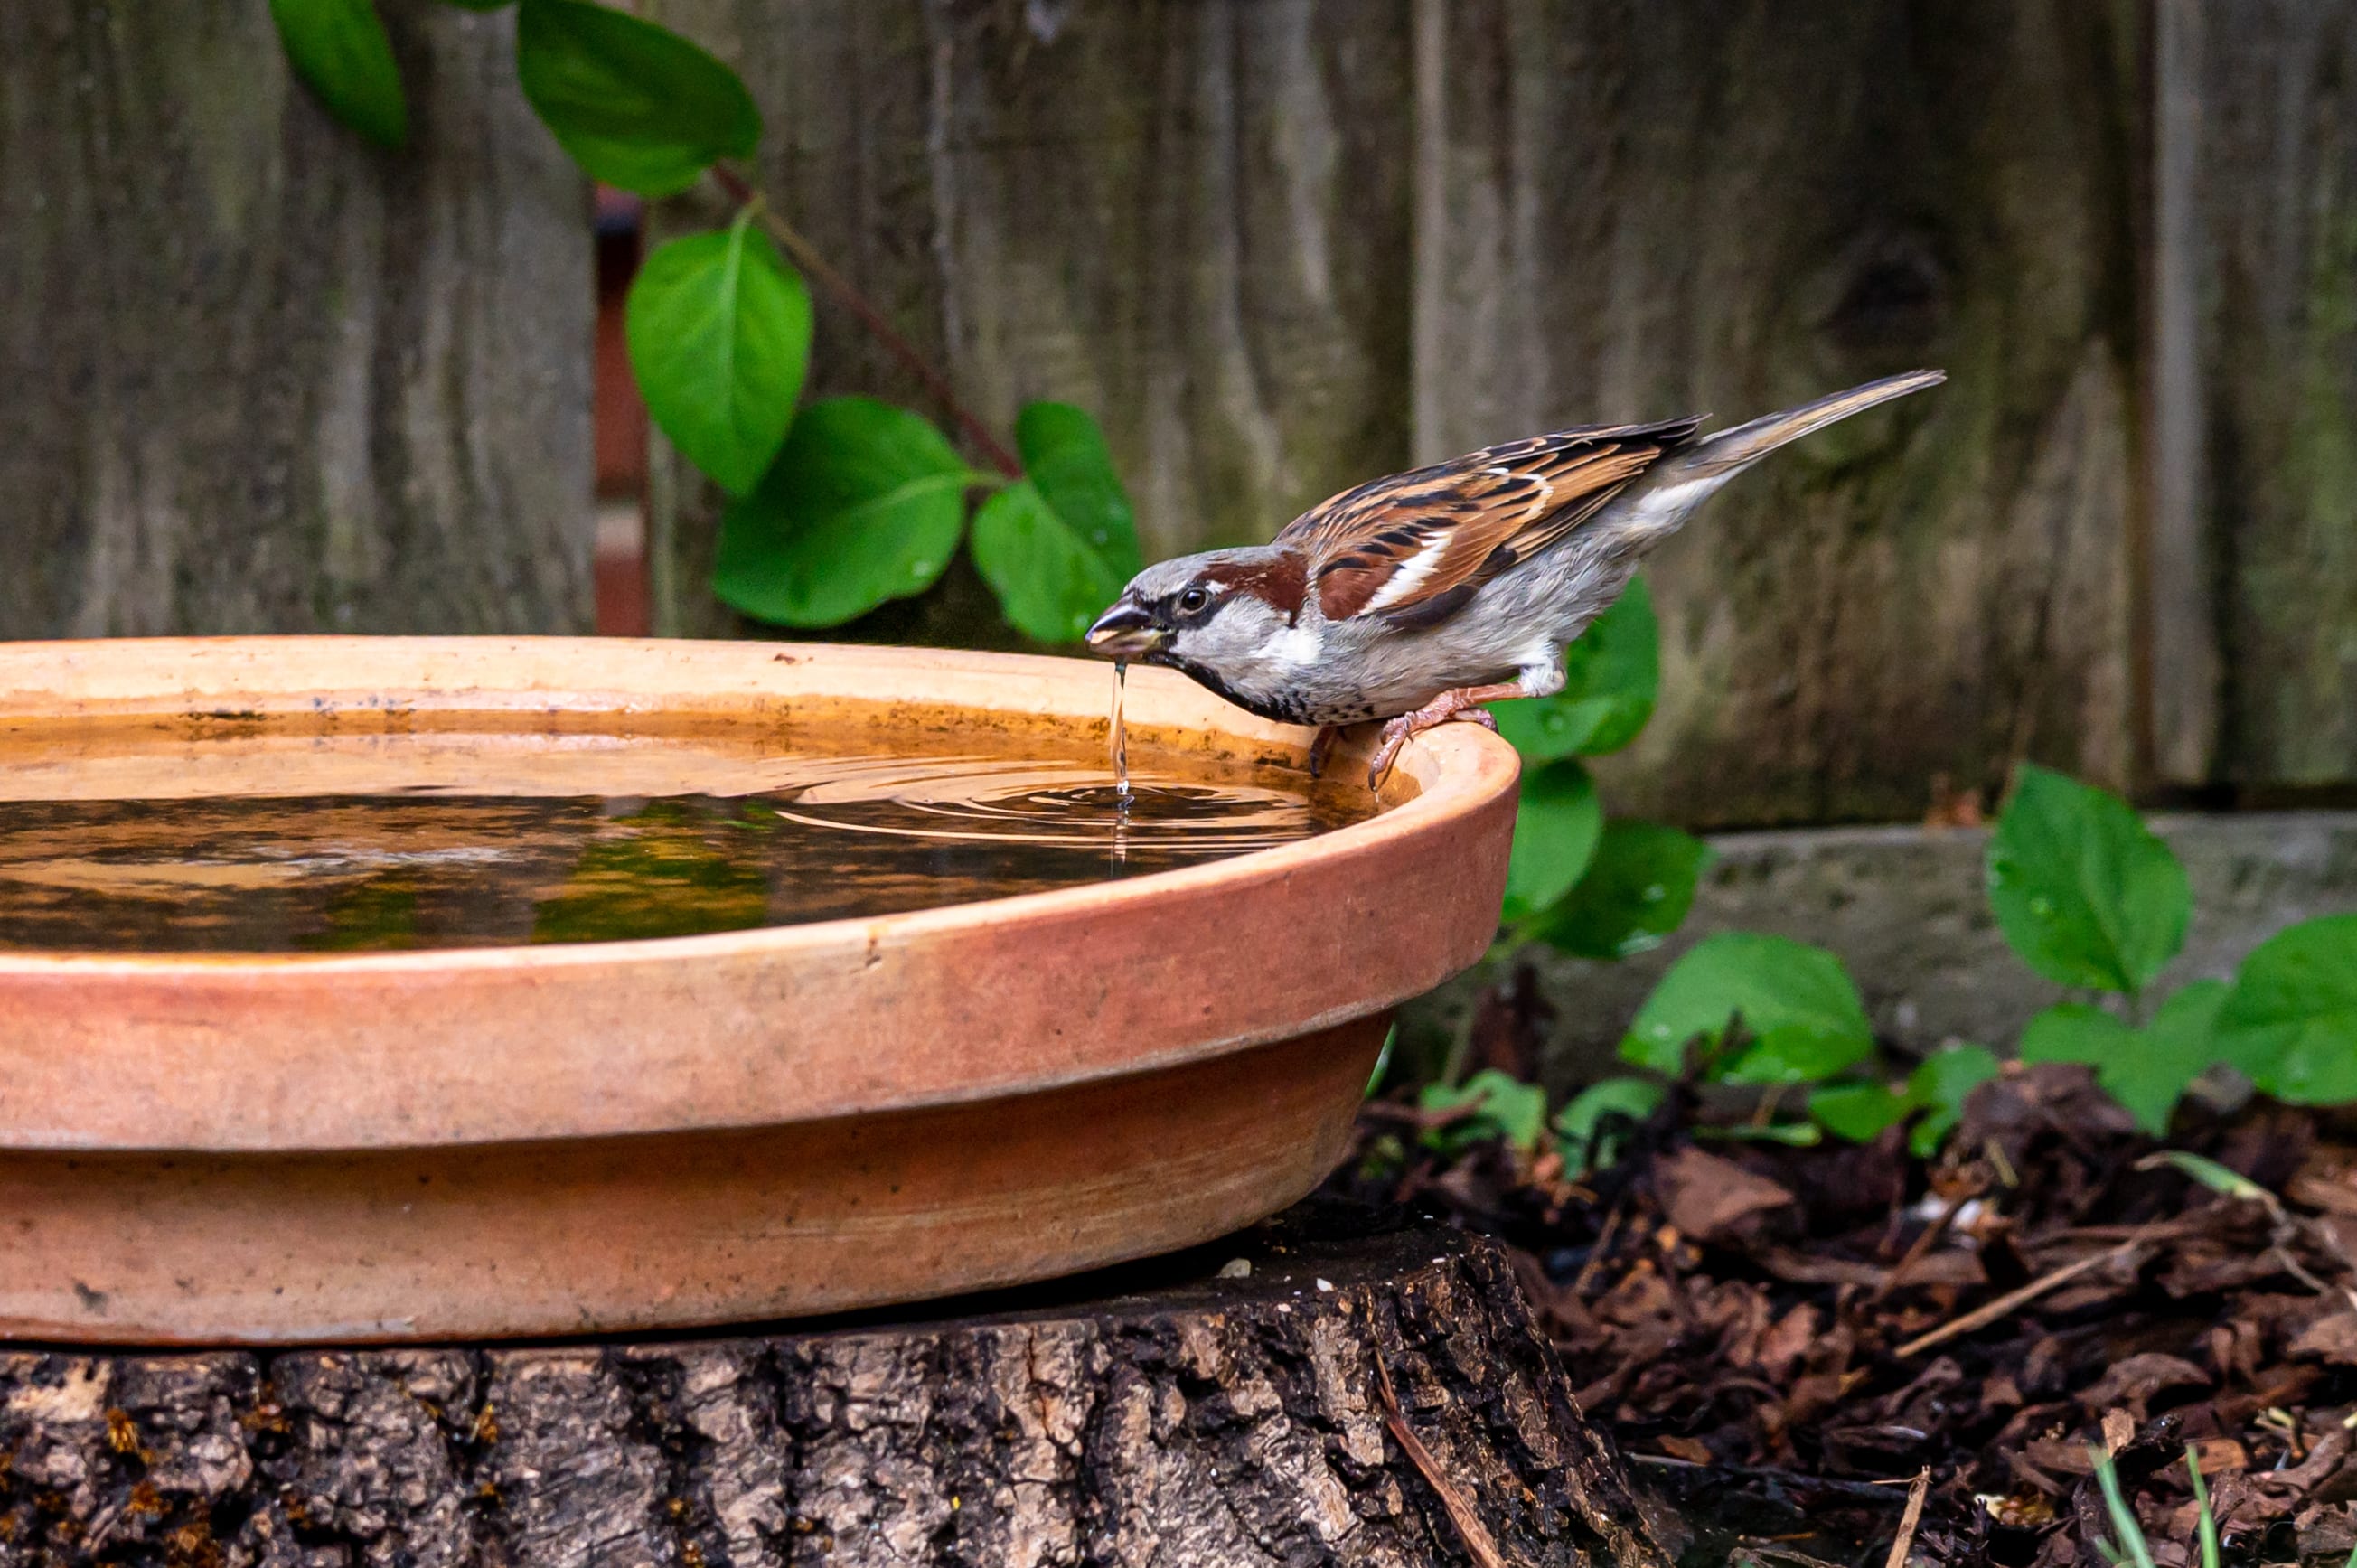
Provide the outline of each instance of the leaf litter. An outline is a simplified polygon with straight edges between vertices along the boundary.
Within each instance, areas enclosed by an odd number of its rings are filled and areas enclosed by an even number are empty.
[[[1900,1537],[1910,1481],[1932,1475],[1905,1561],[2103,1568],[2106,1514],[2090,1449],[2109,1453],[2159,1568],[2200,1563],[2200,1512],[2184,1452],[2198,1455],[2227,1562],[2351,1561],[2357,1530],[2357,1121],[2258,1101],[2230,1116],[2189,1107],[2165,1152],[2075,1064],[2014,1065],[1974,1093],[1939,1159],[1912,1159],[1899,1128],[1868,1144],[1797,1147],[1715,1135],[1691,1093],[1676,1092],[1627,1136],[1620,1163],[1570,1181],[1558,1155],[1400,1134],[1427,1112],[1374,1102],[1330,1191],[1435,1213],[1501,1240],[1588,1415],[1611,1430],[1634,1468],[1689,1529],[1684,1560],[1781,1564],[1878,1562]]]

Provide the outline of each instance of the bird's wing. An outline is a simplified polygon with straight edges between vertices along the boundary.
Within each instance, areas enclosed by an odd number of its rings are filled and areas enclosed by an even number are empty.
[[[1363,485],[1333,497],[1294,520],[1275,538],[1303,552],[1321,613],[1329,621],[1377,615],[1402,626],[1428,625],[1449,614],[1496,575],[1561,540],[1700,425],[1699,417],[1650,424],[1587,427],[1530,437]]]

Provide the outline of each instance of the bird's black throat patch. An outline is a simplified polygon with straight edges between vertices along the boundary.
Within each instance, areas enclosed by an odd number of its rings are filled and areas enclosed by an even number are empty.
[[[1278,723],[1303,724],[1310,722],[1298,703],[1280,697],[1250,696],[1237,691],[1221,673],[1193,660],[1159,649],[1144,655],[1141,661],[1174,669],[1232,704],[1261,718]]]

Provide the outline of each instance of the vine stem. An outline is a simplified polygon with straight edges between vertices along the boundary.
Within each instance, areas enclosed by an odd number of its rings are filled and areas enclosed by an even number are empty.
[[[799,267],[849,312],[922,384],[987,460],[1010,479],[1022,477],[1021,461],[957,396],[948,379],[895,328],[853,283],[835,269],[744,177],[724,165],[715,164],[710,170],[725,193],[741,208],[749,208]]]

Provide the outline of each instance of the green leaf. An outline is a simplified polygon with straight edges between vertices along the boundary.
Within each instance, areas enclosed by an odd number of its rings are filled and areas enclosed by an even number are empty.
[[[1479,1106],[1475,1114],[1440,1127],[1426,1129],[1421,1136],[1426,1145],[1444,1154],[1457,1154],[1477,1144],[1501,1138],[1525,1154],[1534,1152],[1544,1126],[1545,1099],[1544,1090],[1492,1068],[1473,1074],[1461,1087],[1437,1083],[1426,1086],[1419,1098],[1420,1108],[1428,1112],[1449,1111],[1469,1103]]]
[[[2173,852],[2118,798],[2046,769],[2025,764],[1988,846],[1986,866],[1988,895],[2000,929],[2014,950],[2039,972],[2061,983],[2126,993],[2140,992],[2175,955],[2184,942],[2191,898],[2184,872]]]
[[[726,230],[673,240],[649,254],[628,295],[624,328],[631,368],[653,420],[693,463],[734,496],[753,490],[783,443],[804,380],[813,329],[812,305],[801,276],[786,266],[772,244],[742,215]]]
[[[1646,1001],[1619,1047],[1623,1059],[1671,1075],[1681,1072],[1687,1045],[1699,1037],[1713,1054],[1726,1044],[1729,1023],[1739,1015],[1747,1044],[1709,1075],[1719,1080],[1747,1083],[1799,1083],[1823,1080],[1867,1058],[1873,1047],[1872,1031],[1855,986],[1837,958],[1825,950],[1772,934],[1723,932],[1707,937],[1676,961]]]
[[[2246,957],[2214,1023],[2222,1058],[2242,1069],[2260,1090],[2289,1102],[2311,1104],[2342,1103],[2357,1099],[2357,914],[2322,917],[2290,927],[2266,940]]]
[[[2233,1059],[2221,1051],[2216,1030],[2217,1017],[2231,991],[2223,981],[2207,980],[2188,983],[2169,996],[2140,1033],[2139,1048],[2123,1059],[2098,1069],[2098,1083],[2130,1112],[2142,1129],[2157,1136],[2166,1134],[2177,1103],[2188,1088],[2211,1069]]]
[[[1028,476],[1060,518],[1074,532],[1081,545],[1101,558],[1114,581],[1115,592],[1143,567],[1133,510],[1099,425],[1087,413],[1071,404],[1039,401],[1026,406],[1017,416],[1015,430],[1017,447]]]
[[[1829,1132],[1854,1142],[1867,1142],[1908,1116],[1924,1112],[1910,1134],[1910,1149],[1917,1157],[1930,1158],[1960,1119],[1964,1103],[1975,1089],[1996,1076],[2001,1067],[1994,1054],[1976,1045],[1954,1045],[1921,1061],[1903,1086],[1896,1089],[1878,1083],[1847,1083],[1821,1088],[1811,1094],[1807,1106],[1812,1118]]]
[[[1576,755],[1601,755],[1622,748],[1639,734],[1653,711],[1659,686],[1658,623],[1642,577],[1631,579],[1623,594],[1565,652],[1566,686],[1553,696],[1503,702],[1491,705],[1500,731],[1527,759],[1542,761]]]
[[[1028,406],[1018,417],[1016,435],[1028,478],[992,495],[975,517],[972,546],[976,567],[993,588],[1009,622],[1033,639],[1055,644],[1076,641],[1140,567],[1134,519],[1102,435],[1087,413],[1069,405],[1039,402]]]
[[[2086,1004],[2063,1003],[2047,1008],[2026,1024],[2018,1049],[2021,1060],[2031,1063],[2063,1062],[2084,1064],[2098,1069],[2099,1082],[2104,1064],[2129,1057],[2138,1047],[2138,1032],[2130,1024],[2102,1008]]]
[[[1996,1055],[1982,1046],[1965,1044],[1947,1047],[1924,1059],[1909,1078],[1908,1098],[1926,1112],[1910,1133],[1910,1150],[1919,1158],[1930,1158],[1961,1119],[1964,1104],[1975,1090],[1997,1076],[2001,1069]]]
[[[865,397],[844,397],[813,403],[793,423],[782,450],[756,490],[724,513],[714,575],[714,590],[727,604],[756,619],[796,627],[834,627],[888,600],[920,593],[936,580],[954,552],[963,524],[965,489],[979,481],[937,428],[915,414]]]
[[[1600,802],[1587,769],[1576,758],[1566,757],[1529,769],[1523,773],[1509,864],[1502,918],[1511,924],[1560,899],[1580,877],[1595,853],[1603,825]]]
[[[707,52],[665,28],[587,0],[522,0],[517,30],[517,74],[525,97],[567,153],[593,178],[652,199],[687,189],[710,165],[722,156],[750,156],[762,133],[759,113],[737,75]]]
[[[1823,1143],[1823,1131],[1816,1123],[1803,1120],[1778,1120],[1764,1122],[1749,1122],[1723,1125],[1702,1125],[1693,1129],[1696,1137],[1735,1142],[1772,1143],[1799,1147],[1813,1147]]]
[[[1808,1115],[1835,1135],[1853,1142],[1868,1142],[1918,1109],[1911,1096],[1879,1083],[1842,1083],[1813,1090],[1807,1100]]]
[[[381,146],[397,150],[407,144],[408,121],[400,72],[383,24],[371,0],[271,0],[270,9],[283,46],[295,70],[338,119]]]
[[[2188,1151],[2162,1150],[2136,1163],[2138,1170],[2167,1165],[2206,1187],[2231,1198],[2275,1207],[2277,1200],[2264,1187],[2219,1162]]]
[[[1558,1112],[1552,1124],[1569,1175],[1576,1177],[1591,1170],[1608,1168],[1618,1161],[1619,1142],[1606,1123],[1609,1117],[1641,1123],[1654,1114],[1665,1098],[1665,1090],[1655,1080],[1625,1075],[1603,1079],[1585,1089]]]
[[[2073,1004],[2058,1004],[2035,1016],[2025,1028],[2019,1053],[2024,1061],[2079,1062],[2095,1068],[2098,1085],[2132,1114],[2140,1129],[2158,1136],[2167,1133],[2175,1107],[2188,1086],[2222,1059],[2213,1024],[2229,988],[2220,981],[2201,981],[2183,986],[2162,1004],[2149,1025],[2139,1030],[2097,1007]]]
[[[1571,955],[1613,961],[1653,949],[1681,924],[1691,907],[1700,875],[1712,854],[1707,846],[1689,834],[1658,823],[1616,819],[1605,823],[1590,863],[1568,893],[1530,924],[1527,934]]]

